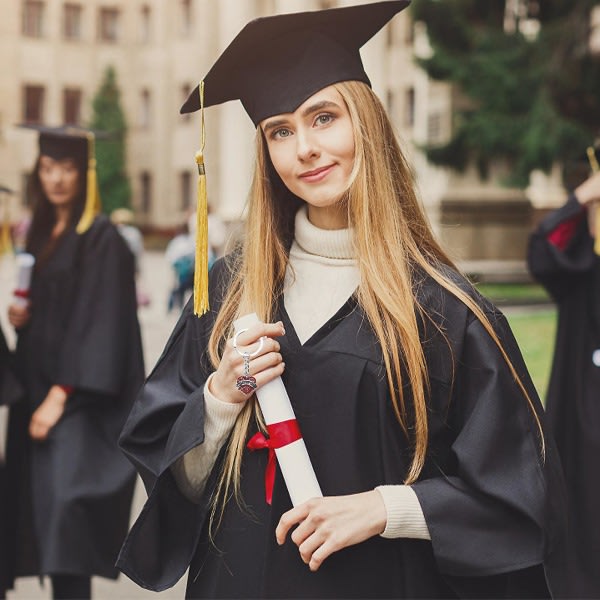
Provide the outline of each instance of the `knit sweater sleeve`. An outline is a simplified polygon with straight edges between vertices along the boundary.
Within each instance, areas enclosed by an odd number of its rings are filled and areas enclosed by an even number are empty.
[[[383,485],[376,488],[382,497],[386,508],[387,520],[385,529],[380,535],[385,538],[404,538],[431,539],[422,509],[417,496],[411,487],[407,485]]]
[[[215,463],[220,450],[229,435],[245,403],[234,404],[221,401],[212,394],[209,388],[212,374],[208,379],[204,387],[205,416],[204,431],[204,442],[192,449],[181,457],[171,466],[171,470],[178,487],[184,496],[193,502],[198,503],[202,497],[208,477]]]

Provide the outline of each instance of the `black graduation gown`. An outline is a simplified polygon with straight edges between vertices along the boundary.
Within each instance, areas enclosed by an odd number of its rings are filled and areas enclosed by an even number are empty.
[[[12,577],[9,568],[11,552],[12,548],[6,543],[9,537],[9,505],[10,491],[7,480],[7,472],[4,462],[0,456],[0,598],[4,597],[4,591],[11,587]],[[22,395],[22,389],[14,373],[13,357],[7,345],[2,329],[0,327],[0,405],[12,404],[20,399]]]
[[[234,500],[229,502],[213,545],[208,540],[206,507],[220,462],[210,476],[204,501],[194,505],[177,490],[169,465],[203,441],[203,385],[211,369],[204,349],[222,296],[223,262],[211,270],[211,312],[198,320],[187,305],[161,357],[137,399],[121,437],[121,445],[143,477],[150,496],[121,551],[117,566],[141,586],[157,590],[172,586],[190,565],[187,594],[190,598],[291,597],[301,598],[442,597],[531,597],[547,595],[544,566],[550,582],[560,588],[549,563],[561,537],[562,475],[550,440],[543,465],[532,415],[492,340],[465,307],[428,278],[423,280],[419,292],[424,306],[444,328],[455,358],[454,382],[448,346],[433,326],[423,323],[422,337],[431,380],[430,412],[430,446],[424,471],[413,487],[421,503],[432,541],[375,537],[330,556],[316,573],[310,572],[290,539],[279,548],[273,532],[281,514],[292,507],[281,473],[277,469],[272,506],[265,503],[264,475],[267,451],[245,451],[240,485],[248,509],[242,511]],[[283,307],[278,310],[287,334],[279,340],[286,365],[283,378],[324,495],[350,494],[372,489],[379,484],[402,484],[410,461],[410,449],[393,412],[379,347],[361,309],[351,300],[302,346]],[[502,315],[486,307],[543,420],[542,410],[515,342]]]
[[[558,306],[558,323],[555,349],[546,405],[549,424],[554,434],[562,461],[569,494],[570,580],[569,596],[574,597],[600,597],[600,518],[597,507],[600,496],[600,370],[600,259],[593,251],[593,241],[589,233],[586,212],[572,195],[566,204],[546,217],[530,238],[528,257],[529,267],[533,275],[550,293]],[[565,239],[566,245],[561,249],[549,241],[548,236],[560,229],[564,230],[567,224],[571,224],[571,230]]]
[[[140,332],[137,317],[133,257],[116,229],[105,216],[99,216],[87,232],[79,237],[72,229],[63,236],[49,260],[34,272],[31,291],[32,315],[30,322],[18,335],[17,364],[27,386],[27,401],[10,409],[8,465],[15,495],[15,576],[65,573],[115,578],[118,573],[114,566],[118,551],[127,531],[136,472],[118,449],[117,440],[136,393],[143,382],[144,372]],[[33,442],[27,432],[30,416],[55,383],[73,387],[62,417],[43,442]]]

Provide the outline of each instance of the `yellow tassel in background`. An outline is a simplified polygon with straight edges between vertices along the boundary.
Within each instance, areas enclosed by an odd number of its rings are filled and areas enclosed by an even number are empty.
[[[594,208],[594,217],[595,221],[594,226],[595,235],[594,250],[595,254],[600,256],[600,212],[598,204]],[[600,166],[597,160],[594,147],[591,146],[586,149],[588,158],[591,168],[594,173],[600,171]]]
[[[88,143],[88,163],[86,187],[86,201],[83,213],[77,225],[76,230],[78,234],[82,234],[86,232],[92,224],[95,218],[99,213],[101,209],[101,205],[97,179],[96,161],[95,152],[95,139],[94,134],[90,133],[87,135]]]
[[[204,80],[199,86],[201,117],[201,149],[196,152],[195,159],[198,169],[196,220],[196,239],[194,285],[194,312],[198,317],[209,311],[208,281],[208,211],[206,181],[206,177],[203,152],[205,143],[204,104]]]
[[[3,218],[2,225],[0,233],[0,256],[6,253],[13,253],[13,248],[10,230],[10,225],[8,209],[8,203],[3,203]]]

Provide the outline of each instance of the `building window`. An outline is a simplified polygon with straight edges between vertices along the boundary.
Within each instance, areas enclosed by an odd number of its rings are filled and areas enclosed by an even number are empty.
[[[189,96],[192,90],[192,86],[188,83],[182,85],[181,90],[181,105],[185,102]],[[188,113],[181,115],[182,121],[187,122],[191,120],[192,115],[191,113]]]
[[[147,89],[143,89],[140,95],[139,118],[138,124],[141,129],[147,129],[150,127],[151,119],[151,92]]]
[[[43,123],[44,119],[44,108],[45,90],[43,86],[31,85],[24,86],[23,103],[23,120],[27,123]]]
[[[26,0],[23,5],[23,11],[22,15],[23,19],[22,24],[22,33],[26,36],[39,38],[43,36],[44,2],[37,0]]]
[[[386,107],[388,114],[391,117],[392,121],[395,120],[397,107],[396,108],[397,100],[397,94],[392,90],[388,90],[386,94]]]
[[[597,5],[592,8],[590,18],[590,36],[589,45],[591,53],[596,56],[600,55],[600,6]]]
[[[146,44],[150,42],[151,38],[151,10],[148,5],[144,5],[141,7],[140,20],[140,41],[142,44]]]
[[[192,0],[181,0],[181,32],[184,37],[188,37],[192,34],[193,18],[193,9]]]
[[[140,204],[143,214],[148,215],[150,214],[152,202],[152,180],[151,175],[148,171],[143,171],[140,176],[140,192],[141,200]]]
[[[68,3],[64,5],[63,22],[63,34],[65,39],[74,40],[79,40],[81,37],[82,5]]]
[[[20,181],[21,181],[22,201],[22,206],[27,207],[32,207],[32,200],[31,195],[29,192],[30,180],[32,173],[30,170],[21,172]]]
[[[99,39],[103,41],[114,42],[118,40],[119,36],[119,11],[114,8],[101,8],[99,15]]]
[[[415,125],[415,89],[411,87],[406,90],[405,99],[405,103],[404,126],[411,128]]]
[[[191,208],[192,204],[192,173],[189,171],[184,171],[180,173],[181,211],[186,212]]]
[[[63,92],[63,120],[64,124],[77,125],[81,123],[81,115],[82,93],[80,89],[66,88]]]
[[[439,112],[435,112],[428,115],[427,130],[427,140],[429,144],[437,144],[441,143],[442,139],[442,117]]]

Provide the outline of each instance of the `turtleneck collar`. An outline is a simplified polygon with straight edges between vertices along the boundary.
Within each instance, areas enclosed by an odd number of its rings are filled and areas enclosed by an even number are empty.
[[[352,229],[350,228],[335,230],[327,230],[318,228],[309,221],[308,216],[307,207],[303,206],[298,211],[295,218],[295,240],[297,244],[304,252],[317,256],[336,259],[350,259],[354,258],[354,250],[352,242]]]

